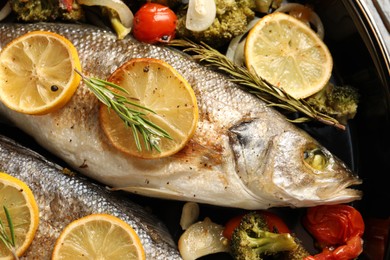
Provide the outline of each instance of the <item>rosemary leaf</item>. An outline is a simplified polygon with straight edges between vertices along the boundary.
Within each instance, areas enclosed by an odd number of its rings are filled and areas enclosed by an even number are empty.
[[[151,109],[134,102],[133,102],[124,96],[111,90],[107,86],[114,88],[125,94],[129,93],[123,88],[111,82],[96,78],[89,78],[85,76],[79,71],[75,70],[82,78],[86,85],[98,99],[101,102],[118,115],[127,127],[129,127],[132,131],[135,143],[138,150],[141,151],[142,147],[140,136],[142,137],[142,140],[146,149],[149,150],[155,149],[156,151],[161,152],[159,145],[161,138],[165,138],[172,139],[170,135],[162,128],[147,119],[144,111],[156,114],[156,112]],[[138,111],[130,107],[135,107],[144,110],[142,111]]]
[[[9,211],[8,211],[7,207],[3,206],[3,207],[7,220],[10,232],[10,237],[11,235],[10,241],[11,239],[11,244],[14,248],[15,246],[15,236],[13,224]]]
[[[6,206],[3,206],[3,209],[5,213],[7,221],[10,234],[10,238],[8,235],[6,232],[6,231],[5,227],[3,223],[0,218],[0,242],[1,240],[4,244],[10,251],[14,258],[14,259],[18,260],[19,258],[16,254],[15,245],[16,247],[15,240],[15,235],[14,228],[11,216]]]
[[[235,63],[231,61],[223,54],[204,43],[198,44],[186,39],[178,39],[170,42],[169,45],[172,46],[182,48],[184,52],[191,53],[195,59],[205,63],[205,65],[213,68],[230,76],[229,80],[234,83],[253,94],[270,106],[277,107],[289,112],[297,112],[303,116],[301,118],[293,119],[287,119],[292,122],[297,123],[307,122],[311,120],[317,121],[327,125],[330,125],[340,129],[345,130],[345,126],[334,118],[318,111],[309,105],[308,103],[301,99],[296,99],[288,94],[284,91],[271,84],[257,75],[250,72],[245,67],[236,65]]]

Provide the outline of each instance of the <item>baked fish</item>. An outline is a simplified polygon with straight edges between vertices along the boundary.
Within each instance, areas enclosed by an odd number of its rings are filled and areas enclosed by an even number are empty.
[[[171,236],[163,223],[139,205],[125,199],[116,192],[111,192],[99,184],[95,184],[83,177],[75,175],[58,165],[49,161],[42,156],[6,137],[0,135],[0,171],[7,173],[25,182],[32,190],[36,199],[40,213],[40,220],[39,227],[32,244],[24,255],[25,259],[50,259],[55,242],[66,225],[74,220],[93,213],[107,213],[116,216],[130,224],[139,236],[144,247],[147,259],[182,259]]]
[[[272,207],[306,207],[322,204],[332,204],[350,202],[361,198],[361,192],[352,186],[360,184],[361,180],[341,161],[305,132],[287,121],[285,117],[258,99],[227,80],[226,76],[201,65],[179,51],[170,48],[140,43],[130,36],[123,40],[118,40],[115,34],[107,30],[86,25],[39,23],[35,24],[0,24],[0,42],[2,47],[15,38],[29,31],[38,30],[53,31],[68,38],[78,50],[84,73],[88,76],[105,79],[120,65],[132,58],[147,57],[163,60],[173,66],[192,86],[196,94],[199,110],[199,122],[194,136],[181,151],[170,157],[150,160],[134,158],[123,154],[110,145],[99,125],[98,112],[98,101],[82,82],[75,95],[65,107],[55,112],[41,116],[33,116],[17,113],[1,105],[0,110],[1,115],[10,120],[18,127],[33,137],[38,143],[70,165],[70,167],[89,177],[114,188],[148,196],[247,209],[264,209]],[[317,169],[304,160],[312,155],[325,162],[326,166],[322,169]]]

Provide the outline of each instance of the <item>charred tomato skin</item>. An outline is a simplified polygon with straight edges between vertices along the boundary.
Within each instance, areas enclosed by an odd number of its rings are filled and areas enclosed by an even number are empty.
[[[161,42],[166,43],[175,37],[177,18],[176,14],[168,7],[160,4],[152,3],[146,3],[136,12],[134,16],[132,33],[134,37],[138,40],[143,42],[152,44]]]

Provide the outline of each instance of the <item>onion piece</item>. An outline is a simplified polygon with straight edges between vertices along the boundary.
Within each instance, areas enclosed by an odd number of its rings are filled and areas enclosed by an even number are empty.
[[[9,2],[8,1],[0,11],[0,21],[1,21],[7,17],[11,12],[12,11],[11,6]]]
[[[243,34],[240,35],[235,37],[231,40],[227,49],[226,56],[228,59],[232,61],[238,65],[243,65],[244,63],[244,49],[246,38],[242,39],[253,27],[258,21],[261,18],[257,17],[256,17],[248,23],[246,30]]]
[[[126,4],[120,0],[77,0],[78,4],[90,6],[101,6],[106,7],[112,9],[117,12],[118,15],[121,22],[125,27],[130,28],[132,27],[133,21],[134,16],[132,12]]]
[[[255,0],[256,8],[257,11],[261,13],[269,13],[270,9],[277,9],[281,4],[282,0]]]
[[[214,0],[189,0],[188,8],[186,16],[186,29],[193,31],[203,31],[210,27],[213,23],[216,17],[216,4]]]
[[[199,216],[199,206],[197,203],[193,202],[186,202],[183,207],[180,222],[180,226],[181,226],[183,230],[185,230],[197,221]]]
[[[180,237],[178,243],[178,248],[183,260],[194,260],[207,255],[217,253],[225,252],[229,252],[229,244],[227,239],[223,235],[224,227],[211,221],[207,216],[203,221],[199,221],[191,225]]]
[[[305,23],[310,27],[312,28],[312,25],[313,26],[318,36],[323,40],[324,38],[324,27],[322,22],[318,15],[310,8],[301,4],[295,3],[288,3],[281,6],[277,9],[276,8],[275,12],[281,12],[286,13],[300,20]]]

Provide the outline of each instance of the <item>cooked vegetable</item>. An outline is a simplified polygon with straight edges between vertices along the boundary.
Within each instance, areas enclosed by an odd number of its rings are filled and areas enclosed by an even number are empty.
[[[202,41],[214,47],[220,47],[230,42],[230,40],[246,31],[247,24],[253,19],[255,15],[254,11],[256,7],[254,0],[239,0],[235,1],[215,0],[216,8],[216,17],[212,25],[205,30],[197,32],[186,29],[186,16],[187,10],[185,6],[178,10],[177,14],[178,18],[177,29],[177,33],[178,37],[184,37],[189,38],[196,42],[200,42]]]
[[[180,225],[183,230],[185,230],[197,221],[199,216],[199,207],[198,203],[192,202],[186,202],[183,207],[181,216],[180,221]]]
[[[11,12],[12,10],[10,5],[9,2],[6,2],[2,7],[1,5],[0,14],[0,21],[1,21],[7,17]]]
[[[188,9],[186,15],[186,28],[191,31],[203,31],[210,27],[214,20],[216,16],[216,6],[215,1],[205,0],[190,0],[188,5]]]
[[[265,216],[258,212],[250,212],[243,216],[238,227],[234,229],[230,243],[232,256],[236,259],[264,259],[268,257],[274,257],[280,259],[303,259],[310,254],[303,248],[298,239],[289,233],[277,233],[270,230]]]
[[[280,217],[274,213],[273,213],[269,211],[258,211],[258,213],[262,215],[267,225],[268,229],[269,230],[276,233],[290,233],[290,229],[288,227]],[[224,236],[230,240],[231,240],[234,230],[239,226],[242,219],[245,215],[246,214],[242,214],[232,218],[225,224],[225,228],[223,234]]]
[[[84,13],[82,9],[79,4],[75,1],[71,0],[31,0],[27,1],[19,0],[10,0],[9,2],[18,20],[31,22],[40,21],[68,20],[71,21],[82,20],[84,17]]]
[[[319,246],[323,251],[319,254],[312,256],[306,259],[353,259],[360,255],[362,251],[362,246],[363,242],[362,237],[365,227],[363,219],[360,213],[356,209],[351,206],[341,204],[339,205],[325,205],[309,208],[303,220],[303,224],[308,231],[312,234],[317,241]]]
[[[300,20],[306,24],[308,26],[314,30],[321,39],[324,39],[324,27],[320,18],[314,11],[311,7],[296,3],[289,3],[282,5],[277,9],[276,8],[275,12],[283,12],[292,16]]]
[[[145,3],[136,13],[134,19],[133,30],[133,34],[136,39],[143,42],[150,43],[157,43],[159,42],[166,43],[175,37],[175,33],[177,20],[176,14],[172,10],[166,6],[154,3]]]
[[[359,94],[356,88],[348,85],[339,86],[329,83],[322,90],[314,95],[309,97],[306,99],[308,103],[319,111],[335,118],[341,123],[345,125],[349,119],[353,119],[356,114],[359,100]]]
[[[223,226],[220,225],[213,222],[209,218],[205,218],[203,221],[199,221],[191,225],[180,237],[178,244],[178,248],[183,260],[193,260],[210,254],[226,252],[227,254],[229,251],[229,247],[227,239],[222,234],[223,230]]]
[[[225,224],[225,227],[223,233],[224,237],[228,239],[229,240],[233,239],[232,238],[233,233],[235,229],[239,226],[242,219],[245,215],[246,214],[241,214],[243,215],[239,215],[232,218]]]
[[[261,211],[261,213],[265,220],[267,224],[268,228],[271,232],[278,233],[291,233],[290,229],[288,227],[282,219],[277,215],[276,214],[269,211]]]
[[[255,0],[256,6],[256,11],[263,13],[268,13],[270,9],[276,9],[281,5],[282,1],[283,0]]]
[[[77,0],[79,4],[89,6],[100,6],[104,15],[108,17],[114,30],[117,34],[119,39],[123,39],[126,35],[130,33],[132,27],[133,21],[133,14],[129,7],[125,3],[120,0]]]

